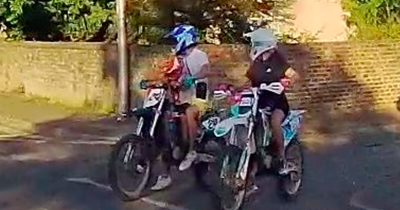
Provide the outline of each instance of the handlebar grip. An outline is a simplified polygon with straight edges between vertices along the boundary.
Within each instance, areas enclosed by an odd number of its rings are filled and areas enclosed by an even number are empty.
[[[291,81],[289,80],[291,79],[284,78],[280,80],[280,82],[284,87],[285,89],[290,86]]]

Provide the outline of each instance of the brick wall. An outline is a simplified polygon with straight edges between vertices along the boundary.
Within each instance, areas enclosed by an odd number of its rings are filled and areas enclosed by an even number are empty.
[[[317,43],[306,46],[288,46],[286,50],[293,64],[302,74],[304,79],[302,83],[292,91],[292,103],[297,106],[308,107],[315,109],[326,110],[358,111],[370,109],[374,109],[391,108],[396,107],[400,96],[400,41],[395,42],[357,42],[349,43],[345,42],[329,43]]]
[[[313,43],[301,45],[284,45],[279,48],[286,55],[292,65],[302,76],[302,81],[289,91],[288,95],[291,106],[313,110],[336,111],[352,112],[370,109],[383,109],[396,107],[400,97],[400,41],[378,41],[374,42],[351,42]],[[229,82],[239,86],[245,81],[244,75],[248,65],[248,60],[246,54],[247,50],[245,46],[231,45],[223,46],[201,46],[209,55],[213,70],[225,72],[226,78],[217,77],[212,79],[212,83]],[[155,53],[153,49],[160,49],[153,47],[149,49],[138,49],[139,52],[153,51],[154,57],[160,56],[167,51],[165,49],[158,51],[161,53]],[[142,52],[137,58],[136,65],[143,67],[149,60],[140,61],[142,57],[147,57]],[[156,63],[157,57],[151,62]]]
[[[400,98],[400,41],[379,41],[375,42],[357,42],[315,43],[304,45],[287,45],[281,46],[282,51],[286,54],[290,62],[303,76],[303,80],[288,94],[292,106],[317,110],[348,111],[394,107]],[[95,110],[110,110],[116,103],[117,54],[115,45],[110,45],[91,43],[0,43],[0,91],[16,91],[31,95],[49,98],[53,101],[60,102],[69,106],[82,107],[88,107]],[[222,46],[201,46],[209,55],[213,70],[226,73],[225,77],[215,77],[211,79],[213,85],[224,81],[239,85],[245,81],[243,76],[248,65],[246,46],[238,45],[224,45]],[[150,47],[131,47],[132,88],[133,101],[139,96],[137,88],[138,80],[154,70],[154,65],[171,53],[170,48],[166,46],[154,46]]]

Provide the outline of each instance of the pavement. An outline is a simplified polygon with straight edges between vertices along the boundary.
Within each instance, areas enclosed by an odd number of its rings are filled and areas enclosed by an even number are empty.
[[[215,210],[215,203],[211,195],[195,186],[191,171],[183,172],[174,171],[174,186],[164,191],[150,194],[135,202],[121,202],[109,188],[107,178],[107,163],[112,146],[119,135],[133,130],[134,121],[117,123],[113,117],[84,114],[55,105],[43,102],[31,101],[13,96],[0,96],[0,102],[8,101],[9,105],[0,108],[0,195],[0,209],[11,210],[158,210]],[[309,113],[304,121],[303,140],[305,151],[305,175],[301,195],[293,202],[285,202],[278,198],[276,189],[277,181],[273,176],[261,176],[256,180],[261,189],[246,202],[243,209],[260,210],[270,209],[279,210],[398,210],[400,205],[400,128],[398,114],[395,110],[388,112],[366,112],[356,115],[349,114],[324,116],[317,114]]]
[[[89,111],[79,110],[64,107],[58,104],[51,103],[42,99],[29,99],[20,95],[10,94],[0,94],[0,140],[13,140],[17,138],[21,140],[38,139],[55,140],[59,141],[66,140],[78,140],[82,139],[91,140],[117,140],[119,135],[130,131],[135,123],[135,119],[125,122],[117,123],[115,116],[87,112]]]

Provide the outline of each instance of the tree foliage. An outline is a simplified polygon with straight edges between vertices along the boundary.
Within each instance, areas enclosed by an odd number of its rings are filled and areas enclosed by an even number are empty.
[[[218,30],[221,41],[230,43],[241,41],[242,34],[256,24],[260,26],[267,25],[277,21],[287,22],[291,18],[285,10],[293,0],[192,0],[188,1],[176,0],[127,0],[127,20],[128,36],[131,41],[137,41],[141,39],[145,39],[151,42],[157,42],[175,23],[186,21],[196,26],[204,38],[206,32],[211,32],[210,28]],[[81,41],[99,41],[116,38],[115,19],[115,0],[0,0],[0,24],[6,26],[7,37],[11,39]]]
[[[216,30],[220,35],[221,42],[229,43],[241,41],[243,32],[247,31],[255,24],[262,26],[268,25],[272,22],[290,22],[292,18],[286,9],[293,3],[293,0],[195,0],[188,1],[174,0],[130,0],[128,5],[137,5],[134,7],[130,7],[130,11],[134,11],[135,15],[131,15],[132,19],[129,23],[136,32],[137,38],[146,38],[151,35],[145,32],[153,31],[154,38],[159,37],[171,28],[176,22],[188,22],[196,26],[200,31],[203,38],[206,36],[206,32]],[[133,18],[138,16],[150,21],[141,21],[141,18]],[[178,16],[173,14],[179,13]]]
[[[353,38],[360,39],[375,39],[400,38],[400,0],[343,0],[343,6],[345,10],[349,12],[349,17],[347,18],[347,22],[350,27],[354,29]]]
[[[87,40],[93,38],[99,31],[103,26],[103,24],[109,24],[113,17],[114,11],[114,2],[109,2],[102,0],[98,1],[88,0],[50,0],[47,5],[47,9],[52,15],[53,19],[52,21],[56,24],[64,39],[68,39],[73,41],[78,40]]]
[[[114,2],[105,0],[17,0],[0,0],[0,23],[6,27],[5,31],[9,39],[44,40],[59,40],[72,41],[81,40],[86,41],[96,37],[100,33],[105,33],[101,30],[104,24],[109,25],[113,17],[114,11]]]

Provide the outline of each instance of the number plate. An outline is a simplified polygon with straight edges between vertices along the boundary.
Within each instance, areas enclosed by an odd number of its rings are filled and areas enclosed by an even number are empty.
[[[155,105],[161,100],[161,96],[162,96],[164,90],[162,89],[151,89],[148,94],[144,104],[144,108],[150,107]]]
[[[220,122],[220,118],[218,117],[211,117],[202,123],[204,127],[208,130],[212,130],[210,131],[214,130],[215,126]]]
[[[151,89],[149,93],[149,96],[154,95],[161,94],[162,93],[162,89],[158,88],[153,88],[155,89]]]

